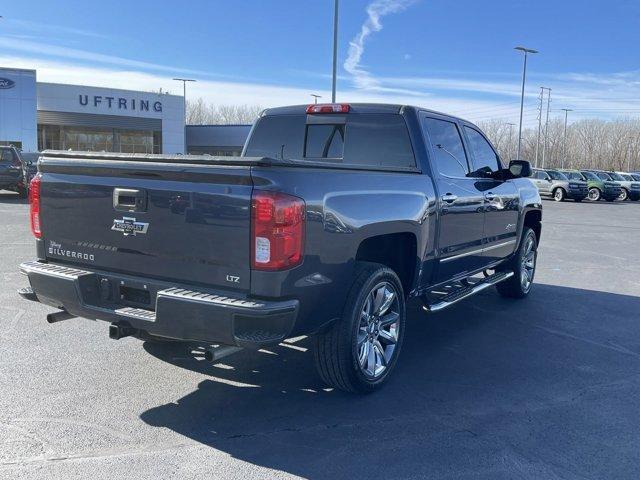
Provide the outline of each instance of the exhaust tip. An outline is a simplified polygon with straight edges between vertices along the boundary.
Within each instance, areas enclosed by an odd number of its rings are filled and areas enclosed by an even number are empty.
[[[47,323],[51,324],[70,319],[75,318],[75,315],[73,315],[68,312],[63,310],[63,311],[56,312],[48,314],[46,318]]]

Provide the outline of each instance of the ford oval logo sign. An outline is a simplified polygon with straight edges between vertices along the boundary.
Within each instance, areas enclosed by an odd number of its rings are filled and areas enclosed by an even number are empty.
[[[0,78],[0,89],[9,89],[14,87],[15,86],[15,82],[12,80],[4,78]]]

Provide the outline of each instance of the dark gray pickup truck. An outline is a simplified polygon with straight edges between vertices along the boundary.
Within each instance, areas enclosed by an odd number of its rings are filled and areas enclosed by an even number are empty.
[[[324,104],[268,109],[256,121],[241,157],[139,155],[44,151],[30,190],[32,230],[37,240],[37,259],[19,266],[31,284],[19,294],[61,310],[48,316],[50,323],[77,316],[110,322],[110,337],[135,336],[152,342],[170,339],[229,348],[259,348],[294,336],[313,335],[317,368],[325,382],[342,390],[367,392],[383,384],[396,364],[405,332],[406,300],[419,296],[427,312],[439,311],[494,284],[504,297],[525,298],[532,286],[541,231],[541,199],[530,179],[530,163],[515,160],[505,169],[491,144],[476,126],[457,118],[409,106],[361,104]]]

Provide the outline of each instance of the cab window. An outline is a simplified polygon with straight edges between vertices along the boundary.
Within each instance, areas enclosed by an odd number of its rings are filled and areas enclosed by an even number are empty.
[[[472,168],[473,172],[480,172],[488,168],[490,172],[495,172],[501,169],[497,154],[489,143],[480,132],[470,127],[466,126],[464,128],[468,139],[470,148],[472,155]]]
[[[424,125],[427,135],[431,143],[435,158],[434,159],[435,166],[440,174],[451,177],[465,177],[469,171],[467,160],[461,136],[456,124],[448,121],[432,118],[424,118]]]

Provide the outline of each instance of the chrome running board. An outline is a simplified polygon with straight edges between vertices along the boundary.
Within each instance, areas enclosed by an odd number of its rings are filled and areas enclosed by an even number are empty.
[[[496,273],[487,277],[472,285],[468,286],[457,287],[449,293],[431,303],[426,300],[424,296],[422,297],[424,305],[423,309],[429,312],[437,312],[449,307],[462,300],[478,293],[486,289],[510,278],[515,274],[512,271]]]

